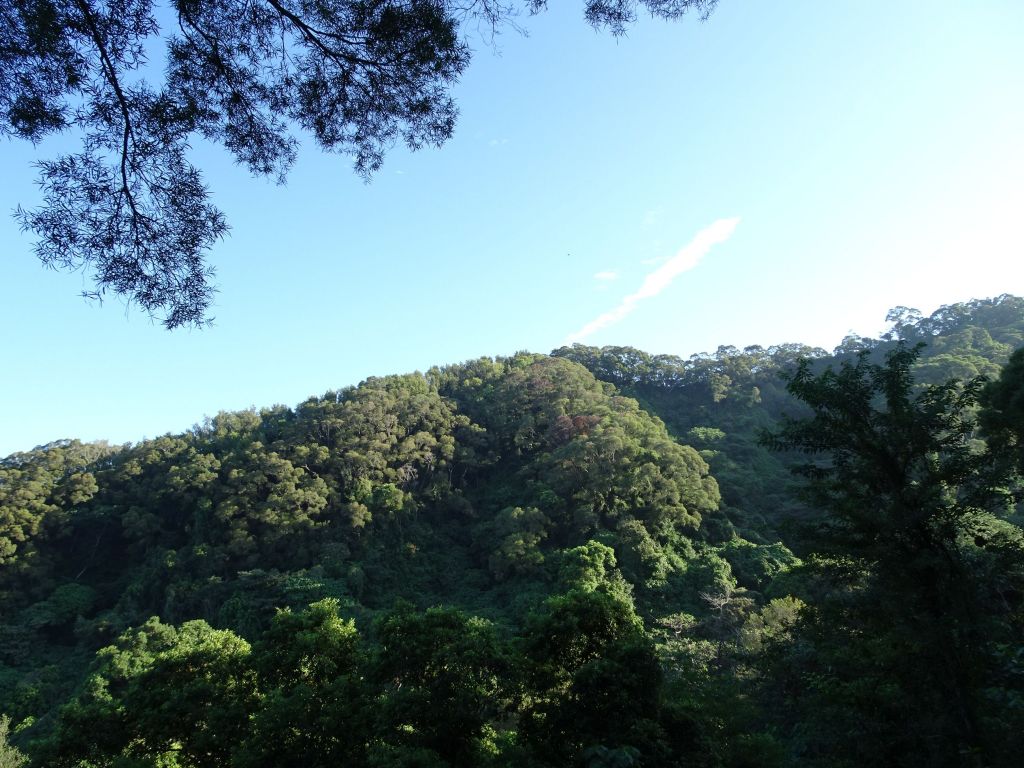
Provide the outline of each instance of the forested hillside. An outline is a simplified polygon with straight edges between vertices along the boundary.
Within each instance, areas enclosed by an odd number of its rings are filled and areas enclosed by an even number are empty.
[[[995,298],[944,306],[928,317],[902,306],[891,310],[886,319],[892,328],[879,339],[849,335],[832,351],[790,343],[767,348],[720,346],[714,354],[696,354],[687,359],[666,355],[654,355],[629,347],[562,347],[551,354],[583,364],[599,379],[615,384],[620,391],[639,400],[646,409],[663,419],[672,435],[681,442],[694,446],[709,463],[722,492],[725,513],[748,535],[756,540],[807,509],[800,504],[785,457],[760,444],[761,431],[775,428],[784,414],[797,415],[805,413],[787,391],[781,373],[793,369],[799,359],[813,360],[815,370],[855,359],[859,352],[869,349],[877,362],[900,341],[909,345],[924,344],[913,372],[918,384],[940,384],[951,378],[997,377],[1013,351],[1024,344],[1024,299],[1006,295]]]
[[[889,314],[893,329],[881,339],[848,338],[832,353],[793,344],[718,351],[686,360],[623,348],[572,347],[374,379],[288,407],[220,414],[186,433],[119,447],[65,440],[0,460],[0,765],[93,766],[566,766],[1013,765],[1024,733],[1024,538],[1016,515],[1024,439],[1023,352],[999,375],[1024,338],[1024,299],[1004,296],[944,308],[927,318],[901,307]]]

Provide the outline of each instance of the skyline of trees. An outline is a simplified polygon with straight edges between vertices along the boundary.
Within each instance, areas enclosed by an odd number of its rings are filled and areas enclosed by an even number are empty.
[[[1001,297],[942,310],[952,319],[920,350],[913,338],[879,339],[871,352],[843,343],[834,354],[801,359],[801,347],[730,349],[680,362],[625,348],[558,350],[555,356],[528,353],[379,378],[288,407],[220,414],[190,431],[120,447],[65,441],[0,459],[0,713],[11,718],[0,754],[15,766],[23,749],[35,765],[269,766],[283,764],[393,766],[676,766],[1014,765],[1024,724],[1024,535],[1017,507],[1022,491],[1017,410],[1020,356],[1008,342],[1024,333],[1024,299]],[[999,379],[930,383],[942,370],[1004,364]],[[899,336],[911,338],[926,319],[917,317]],[[794,485],[792,468],[811,484]]]

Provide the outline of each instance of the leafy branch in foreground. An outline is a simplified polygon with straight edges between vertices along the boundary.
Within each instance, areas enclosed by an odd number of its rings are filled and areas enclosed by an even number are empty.
[[[284,179],[297,154],[296,128],[312,135],[322,150],[352,155],[356,172],[367,178],[380,167],[386,150],[400,140],[412,149],[443,144],[452,135],[458,112],[450,91],[469,62],[468,21],[496,35],[522,12],[537,13],[547,5],[543,0],[173,0],[172,7],[158,14],[152,0],[0,0],[0,132],[37,143],[49,134],[72,131],[82,137],[81,151],[39,163],[42,206],[16,212],[22,228],[37,234],[36,254],[47,267],[87,271],[95,283],[88,295],[98,298],[110,291],[136,304],[170,328],[205,323],[214,291],[205,254],[228,230],[224,215],[212,203],[201,173],[186,157],[194,136],[223,145],[255,175]],[[692,9],[706,18],[718,0],[585,0],[585,17],[590,24],[621,35],[642,5],[655,17],[675,19]],[[148,83],[147,57],[157,38],[166,46],[166,75],[162,82]]]

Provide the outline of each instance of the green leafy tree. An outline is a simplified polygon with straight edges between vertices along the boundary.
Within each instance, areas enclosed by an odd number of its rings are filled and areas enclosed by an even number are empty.
[[[177,766],[225,765],[248,729],[248,714],[254,705],[255,680],[249,664],[250,645],[231,632],[213,629],[203,621],[187,622],[177,629],[153,619],[137,630],[126,632],[116,645],[103,649],[98,655],[98,668],[88,679],[82,692],[62,711],[55,735],[43,755],[47,765],[72,766],[94,763],[101,765],[172,759]]]
[[[990,441],[1004,449],[1015,458],[1019,468],[1024,473],[1024,347],[1014,352],[998,378],[987,385],[982,394],[983,409],[980,414],[980,421]]]
[[[548,599],[527,623],[520,646],[526,662],[528,702],[521,720],[521,739],[541,765],[674,765],[694,748],[692,723],[663,707],[663,676],[653,645],[628,599],[598,583],[591,589],[585,580],[580,587]]]
[[[44,542],[55,542],[68,536],[71,531],[71,523],[77,509],[91,500],[98,490],[95,472],[98,466],[113,450],[104,443],[84,444],[76,440],[55,442],[24,453],[16,453],[0,460],[0,598],[8,590],[27,587],[31,592],[48,586],[53,567],[53,550],[43,546]]]
[[[987,530],[1007,506],[1004,463],[974,442],[974,413],[982,380],[915,387],[911,369],[921,350],[899,344],[886,355],[884,364],[870,362],[868,353],[816,375],[806,361],[789,377],[788,390],[813,410],[810,418],[790,420],[765,440],[774,448],[805,453],[813,457],[797,470],[809,479],[808,497],[824,513],[811,540],[828,558],[819,560],[832,587],[822,603],[806,613],[805,636],[818,653],[803,659],[804,716],[818,725],[806,732],[808,757],[841,756],[847,760],[905,765],[989,765],[998,758],[1012,721],[983,717],[988,689],[1006,679],[995,649],[1016,633],[1006,599],[1014,599],[986,578],[996,552],[988,546]]]
[[[483,526],[477,535],[483,547],[494,547],[488,559],[488,567],[499,581],[518,574],[528,575],[537,572],[546,560],[539,546],[547,536],[547,529],[552,524],[543,512],[535,508],[508,507],[500,511],[488,525]]]
[[[209,539],[221,543],[231,557],[240,562],[254,564],[259,560],[272,562],[286,552],[301,549],[303,541],[316,526],[328,503],[328,490],[324,481],[256,441],[225,458],[222,465],[222,482],[215,490],[217,501],[204,523],[208,528]]]
[[[0,715],[0,768],[22,768],[28,759],[15,747],[8,743],[9,727],[10,721],[7,715]]]
[[[233,764],[239,768],[269,768],[286,765],[301,765],[313,768],[362,763],[370,736],[371,719],[369,711],[374,701],[363,681],[365,658],[360,639],[353,622],[339,618],[337,600],[325,599],[300,612],[280,611],[254,648],[253,661],[263,694],[250,723],[249,733],[235,754]]]
[[[510,715],[514,689],[514,676],[507,651],[491,623],[453,609],[433,608],[419,614],[405,604],[382,618],[378,625],[379,648],[373,676],[384,689],[377,714],[385,753],[395,750],[407,754],[421,754],[425,749],[450,766],[476,766],[489,750],[486,744],[497,723]]]
[[[653,536],[663,540],[676,532],[696,533],[705,514],[718,508],[719,490],[705,461],[692,449],[672,441],[662,424],[643,411],[635,400],[620,396],[578,364],[558,358],[521,354],[505,361],[506,371],[481,370],[490,379],[489,386],[476,385],[476,376],[461,377],[459,366],[446,372],[452,383],[442,383],[442,392],[464,407],[469,417],[492,435],[490,450],[503,461],[504,482],[492,482],[491,499],[504,507],[523,506],[524,500],[543,512],[551,522],[547,540],[562,545],[583,543],[602,530],[613,530],[622,519],[639,519]]]

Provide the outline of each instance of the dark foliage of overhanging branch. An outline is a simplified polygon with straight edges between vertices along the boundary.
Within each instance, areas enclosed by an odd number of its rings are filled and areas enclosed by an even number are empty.
[[[213,292],[206,252],[229,230],[223,214],[212,204],[201,174],[186,158],[190,140],[198,136],[223,145],[254,174],[283,180],[297,153],[296,129],[311,134],[323,150],[353,155],[356,172],[367,177],[380,167],[385,151],[399,140],[413,149],[443,144],[452,134],[457,113],[450,91],[471,57],[465,29],[481,25],[492,34],[513,23],[517,13],[543,11],[545,0],[176,0],[159,21],[152,0],[0,0],[0,131],[36,143],[51,133],[71,131],[82,137],[81,151],[39,163],[42,206],[16,213],[23,228],[37,235],[36,253],[47,267],[87,271],[93,279],[92,297],[112,292],[136,304],[170,328],[205,323]],[[621,34],[643,6],[654,16],[673,19],[693,9],[706,18],[718,0],[585,0],[588,23]],[[164,79],[150,80],[147,56],[157,39],[166,45],[166,69]]]

